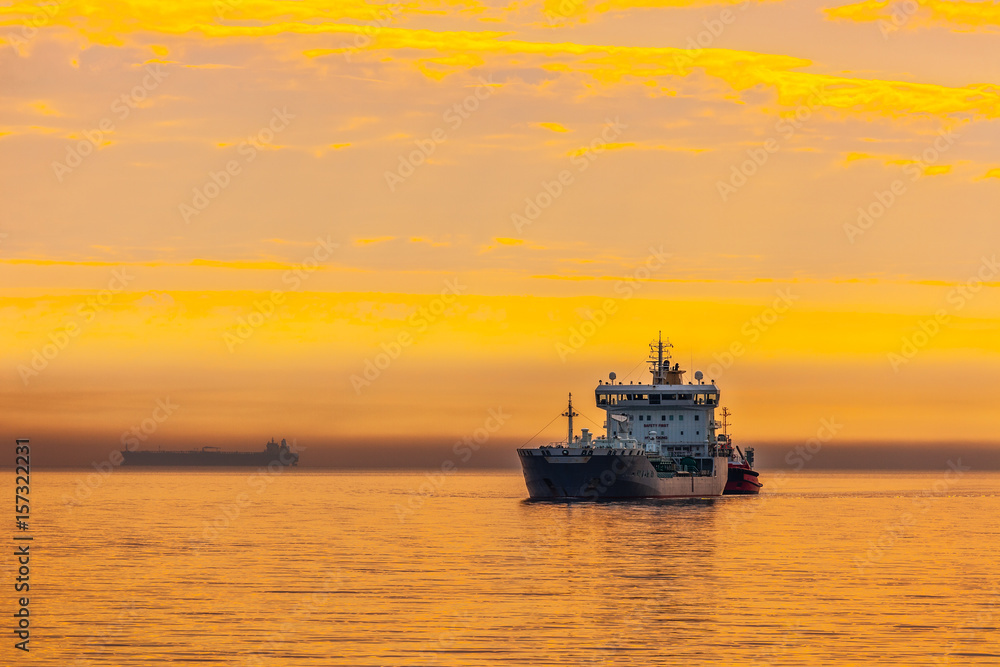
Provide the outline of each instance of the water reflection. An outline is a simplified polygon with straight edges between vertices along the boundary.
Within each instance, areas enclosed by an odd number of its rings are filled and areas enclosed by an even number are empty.
[[[421,475],[313,473],[303,470],[278,478],[234,512],[234,501],[249,488],[247,473],[218,471],[206,474],[117,472],[80,505],[68,506],[57,500],[74,485],[75,473],[48,473],[35,501],[41,523],[36,538],[45,568],[32,611],[44,633],[31,657],[40,665],[86,664],[123,666],[202,661],[236,665],[489,665],[889,664],[912,665],[961,654],[965,664],[994,664],[997,653],[995,575],[981,551],[1000,534],[1000,505],[994,491],[1000,476],[969,477],[946,494],[920,496],[936,479],[932,476],[849,476],[800,474],[776,492],[754,497],[585,502],[528,502],[518,474],[453,475],[417,503],[407,504]],[[913,507],[916,498],[927,505],[874,563],[861,569],[854,560]]]

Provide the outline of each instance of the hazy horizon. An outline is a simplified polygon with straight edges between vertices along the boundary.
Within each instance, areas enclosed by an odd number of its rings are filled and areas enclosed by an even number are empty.
[[[1000,443],[913,442],[836,442],[816,447],[815,443],[795,442],[744,442],[738,446],[755,448],[757,468],[768,471],[852,470],[861,471],[949,470],[952,462],[971,472],[1000,470]],[[375,439],[348,444],[325,441],[309,443],[289,438],[288,442],[299,449],[301,469],[334,470],[363,470],[440,471],[444,462],[451,461],[447,473],[478,470],[520,470],[520,463],[514,451],[525,443],[499,438],[474,448],[460,439],[443,441],[427,440],[415,443],[392,443]],[[120,452],[120,447],[98,442],[81,442],[77,448],[66,447],[64,440],[55,452],[47,445],[48,439],[35,439],[32,443],[35,465],[40,469],[114,470],[120,466],[114,452]],[[226,450],[262,451],[264,442],[249,444],[233,440],[217,441],[209,442],[174,441],[151,444],[138,450],[182,450],[213,446]],[[130,470],[156,470],[152,468],[123,466]],[[537,446],[546,442],[535,440],[529,446]],[[246,474],[250,474],[257,468],[249,468]]]

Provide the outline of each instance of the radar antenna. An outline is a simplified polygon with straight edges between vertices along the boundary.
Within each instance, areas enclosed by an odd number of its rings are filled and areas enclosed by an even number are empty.
[[[670,384],[667,378],[667,374],[670,369],[670,362],[671,354],[669,349],[673,347],[668,338],[665,343],[662,338],[662,331],[660,331],[657,341],[650,343],[650,353],[648,361],[653,378],[651,382],[655,385]],[[664,361],[666,361],[666,367],[664,367]]]
[[[670,350],[673,346],[668,339],[664,340],[660,331],[658,340],[650,343],[650,353],[648,361],[652,375],[652,385],[672,385],[683,384],[682,376],[686,372],[679,369],[679,364],[675,364],[671,369],[671,354]]]

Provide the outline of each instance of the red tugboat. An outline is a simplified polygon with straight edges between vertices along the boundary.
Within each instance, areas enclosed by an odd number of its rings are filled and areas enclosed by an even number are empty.
[[[718,442],[722,453],[728,457],[728,479],[724,491],[724,495],[737,495],[758,494],[760,489],[763,485],[758,481],[759,473],[753,469],[754,448],[747,448],[745,455],[739,448],[733,445],[727,432],[728,426],[728,418],[731,414],[727,407],[722,409],[723,422],[723,433],[718,436]]]

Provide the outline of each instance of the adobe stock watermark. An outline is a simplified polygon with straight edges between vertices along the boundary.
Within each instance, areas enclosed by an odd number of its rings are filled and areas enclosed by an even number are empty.
[[[885,8],[888,9],[891,16],[889,20],[881,19],[878,22],[878,28],[884,40],[888,41],[890,34],[900,29],[910,22],[917,13],[921,7],[925,6],[925,0],[898,0],[894,1],[889,1]]]
[[[29,6],[35,11],[32,17],[19,26],[20,32],[7,32],[3,37],[19,55],[24,55],[24,47],[37,36],[39,29],[49,26],[67,3],[63,1],[51,0],[44,0]]]
[[[167,398],[156,400],[154,408],[148,416],[121,434],[120,443],[128,451],[135,451],[153,435],[181,406]],[[106,480],[124,461],[124,455],[119,449],[113,449],[103,461],[92,463],[95,472],[78,479],[72,496],[64,494],[62,498],[65,505],[71,509],[81,504],[91,496],[94,490],[103,485]]]
[[[785,463],[790,466],[793,471],[801,471],[822,449],[824,445],[832,440],[844,426],[834,417],[821,419],[815,436],[806,440],[803,445],[798,445],[788,452],[784,458]]]
[[[230,353],[235,352],[237,348],[245,342],[262,326],[276,315],[280,306],[284,304],[288,292],[298,290],[304,281],[317,271],[322,263],[328,261],[339,244],[333,243],[329,235],[325,238],[319,237],[310,255],[305,258],[283,274],[282,282],[289,287],[284,290],[275,289],[270,292],[267,298],[253,301],[253,310],[245,316],[238,317],[235,325],[223,333],[223,339]]]
[[[98,653],[109,645],[127,641],[129,635],[137,620],[142,618],[144,614],[144,608],[138,607],[133,593],[126,602],[115,602],[118,609],[114,624],[102,623],[100,632],[89,633],[85,640],[86,652],[93,655]],[[123,591],[135,591],[140,590],[133,578],[129,577],[124,581],[116,576],[116,585]],[[92,659],[78,656],[85,648],[81,646],[76,652],[78,654],[71,667],[93,667],[96,663]]]
[[[279,109],[275,107],[269,121],[255,133],[247,136],[237,147],[237,153],[243,160],[230,159],[218,171],[210,170],[205,181],[200,185],[194,187],[190,201],[181,202],[178,206],[180,216],[187,225],[191,219],[205,211],[232,183],[234,178],[242,173],[245,167],[255,160],[260,150],[264,150],[272,144],[276,136],[287,128],[295,116],[288,112],[286,108]]]
[[[922,319],[917,323],[917,330],[903,337],[899,350],[887,353],[887,359],[893,371],[898,373],[901,367],[911,361],[919,351],[928,346],[951,322],[951,314],[960,311],[981,291],[986,283],[1000,274],[1000,265],[995,254],[988,258],[984,256],[976,274],[949,291],[945,299],[950,308],[940,308],[930,317]]]
[[[723,353],[713,353],[714,362],[706,370],[707,377],[714,381],[723,376],[724,372],[733,366],[736,360],[744,355],[751,345],[755,343],[790,311],[795,301],[799,300],[800,296],[792,293],[790,287],[776,290],[776,295],[771,304],[756,315],[745,321],[740,328],[740,333],[743,339],[733,341]]]
[[[562,544],[566,543],[571,534],[565,522],[545,522],[534,530],[525,533],[523,539],[518,540],[522,555],[525,560],[532,563],[542,562],[551,557],[559,548]]]
[[[428,498],[434,496],[444,487],[449,476],[454,474],[462,464],[468,463],[474,455],[498,431],[508,422],[512,415],[504,412],[502,406],[489,410],[483,425],[454,443],[452,450],[455,457],[444,460],[436,472],[425,474],[425,480],[416,489],[412,491],[404,506],[397,503],[394,507],[399,521],[403,522],[415,512],[422,508]]]
[[[782,116],[774,125],[775,134],[767,139],[759,146],[746,149],[746,159],[730,166],[730,173],[727,179],[716,181],[716,189],[722,201],[726,202],[752,179],[767,163],[771,156],[782,150],[782,142],[787,142],[811,119],[818,108],[826,104],[828,97],[825,86],[816,85],[811,88],[805,103],[798,105],[792,113]]]
[[[786,465],[790,467],[790,471],[780,470],[769,474],[766,479],[766,493],[756,497],[752,504],[740,504],[739,510],[729,515],[727,522],[731,533],[744,530],[746,526],[770,501],[774,494],[787,486],[790,479],[790,472],[800,472],[821,453],[822,449],[840,433],[844,426],[835,416],[820,418],[818,427],[813,437],[809,438],[801,445],[797,445],[787,451],[783,459]]]
[[[405,8],[399,4],[392,3],[380,6],[375,10],[377,17],[374,22],[360,26],[360,32],[354,34],[354,44],[343,51],[346,62],[351,62],[354,54],[369,47],[381,30],[391,23],[399,13]]]
[[[738,15],[731,8],[727,7],[720,11],[716,18],[704,19],[701,25],[705,28],[693,36],[689,36],[685,43],[686,48],[675,53],[673,57],[673,64],[680,69],[693,66],[706,49],[710,48],[725,31],[727,27],[732,25],[738,20]],[[740,11],[745,11],[751,4],[751,0],[743,0],[739,5]]]
[[[111,306],[115,296],[125,290],[134,277],[127,272],[126,268],[122,267],[114,270],[106,288],[87,298],[77,306],[76,318],[48,334],[49,342],[32,350],[32,357],[28,364],[19,364],[17,370],[24,385],[28,386],[31,380],[39,376],[83,331],[85,327],[96,319],[98,315]]]
[[[414,140],[415,149],[406,154],[398,155],[398,164],[395,170],[384,172],[384,177],[390,192],[395,192],[397,188],[415,173],[436,151],[439,145],[448,140],[448,131],[456,131],[477,111],[481,108],[483,102],[495,94],[495,88],[499,85],[479,76],[479,82],[474,91],[459,102],[455,103],[443,112],[442,119],[448,128],[437,126],[426,138]]]
[[[244,0],[213,0],[213,8],[215,11],[216,17],[220,20],[226,19],[229,12],[236,10],[243,4]]]
[[[543,12],[549,27],[556,27],[566,20],[571,18],[585,6],[585,0],[560,0],[559,4],[551,10],[543,5]]]
[[[569,356],[579,350],[618,312],[621,302],[631,299],[635,294],[654,273],[664,267],[670,254],[663,251],[662,244],[659,248],[649,247],[650,254],[642,264],[632,271],[631,275],[616,282],[613,289],[616,294],[623,295],[619,298],[606,298],[596,311],[587,311],[586,318],[579,326],[573,325],[569,328],[569,334],[565,341],[560,340],[555,343],[555,349],[562,362],[566,363]]]
[[[548,209],[575,181],[576,176],[571,170],[565,169],[558,172],[552,180],[543,180],[540,184],[540,189],[536,194],[525,198],[525,206],[521,213],[513,212],[510,217],[515,229],[520,232],[539,218],[544,210]],[[584,147],[571,156],[570,163],[575,167],[578,174],[585,172],[607,149],[607,145],[618,139],[628,126],[617,117],[613,120],[607,119],[598,137],[594,138]]]
[[[287,450],[281,449],[277,459],[271,461],[265,466],[261,466],[244,480],[247,489],[236,494],[231,501],[217,505],[218,511],[213,519],[202,521],[203,528],[202,537],[204,541],[212,541],[218,538],[222,531],[231,527],[256,500],[260,498],[291,464],[293,459],[292,455],[301,453],[307,449],[294,440],[288,446]]]
[[[991,598],[986,606],[985,610],[979,612],[974,616],[967,615],[960,626],[951,628],[951,634],[956,635],[952,640],[948,648],[943,650],[943,655],[933,656],[930,664],[937,665],[953,665],[952,656],[958,653],[963,654],[955,657],[966,658],[971,655],[980,653],[983,646],[995,643],[995,626],[993,622],[1000,607],[1000,588],[994,579],[989,580],[991,588],[990,592]],[[964,595],[969,598],[969,591]]]
[[[287,652],[288,639],[309,625],[309,619],[330,604],[332,600],[339,601],[337,595],[345,580],[344,570],[336,568],[322,568],[322,581],[309,586],[310,590],[294,595],[294,607],[282,613],[283,622],[276,625],[272,623],[267,624],[268,634],[265,636],[255,635],[256,654],[246,655],[238,664],[247,667],[273,667],[273,656]]]
[[[94,128],[81,132],[83,138],[75,143],[67,146],[64,161],[53,161],[51,165],[58,182],[62,183],[66,177],[83,164],[84,160],[98,150],[107,137],[118,129],[116,122],[123,122],[156,90],[168,75],[162,68],[160,63],[145,66],[145,75],[140,83],[127,92],[122,94],[111,103],[109,108],[111,115],[103,117]]]
[[[854,556],[855,567],[862,573],[871,567],[878,565],[889,551],[909,532],[914,528],[918,521],[933,505],[935,501],[950,492],[961,480],[962,476],[973,468],[961,465],[961,458],[956,461],[947,460],[948,468],[940,479],[933,484],[929,489],[925,489],[913,499],[913,511],[904,512],[896,521],[884,525],[878,538],[869,540],[867,549],[863,557]]]
[[[458,609],[453,600],[448,608],[447,617],[436,619],[433,641],[429,645],[424,642],[415,654],[415,659],[406,660],[401,664],[412,664],[430,667],[445,664],[455,664],[450,660],[442,657],[455,652],[459,639],[470,634],[476,623],[481,617],[481,612],[473,602],[462,603],[462,608]],[[472,635],[466,640],[474,643],[476,635]],[[442,664],[442,658],[448,661]]]
[[[843,228],[849,242],[854,245],[857,237],[864,235],[901,197],[907,193],[907,182],[900,178],[896,178],[883,190],[877,190],[873,192],[874,201],[864,206],[858,206],[857,215],[855,223],[844,223]],[[953,146],[959,135],[952,130],[940,130],[932,145],[923,150],[920,154],[912,156],[911,161],[903,167],[903,172],[908,176],[911,183],[920,179],[928,168],[936,164],[947,151]]]
[[[456,279],[446,279],[444,289],[426,305],[419,306],[417,311],[406,319],[406,328],[390,340],[380,343],[381,352],[364,360],[363,371],[351,375],[350,382],[356,394],[360,395],[363,389],[371,386],[394,361],[400,357],[404,350],[411,346],[419,335],[427,331],[429,327],[443,317],[446,312],[468,288]]]
[[[607,666],[618,667],[630,663],[638,645],[649,641],[649,627],[656,627],[662,622],[665,612],[669,613],[670,603],[650,591],[639,594],[644,596],[640,603],[639,598],[630,598],[628,604],[628,613],[616,618],[614,633],[603,633],[599,649],[589,651],[590,655],[585,658],[573,658],[574,667],[592,667]],[[577,610],[577,618],[567,624],[571,627],[579,627],[589,623],[590,619],[581,617]],[[532,561],[532,566],[544,561],[540,558]],[[551,555],[558,559],[564,551]],[[676,659],[683,661],[683,656]]]

